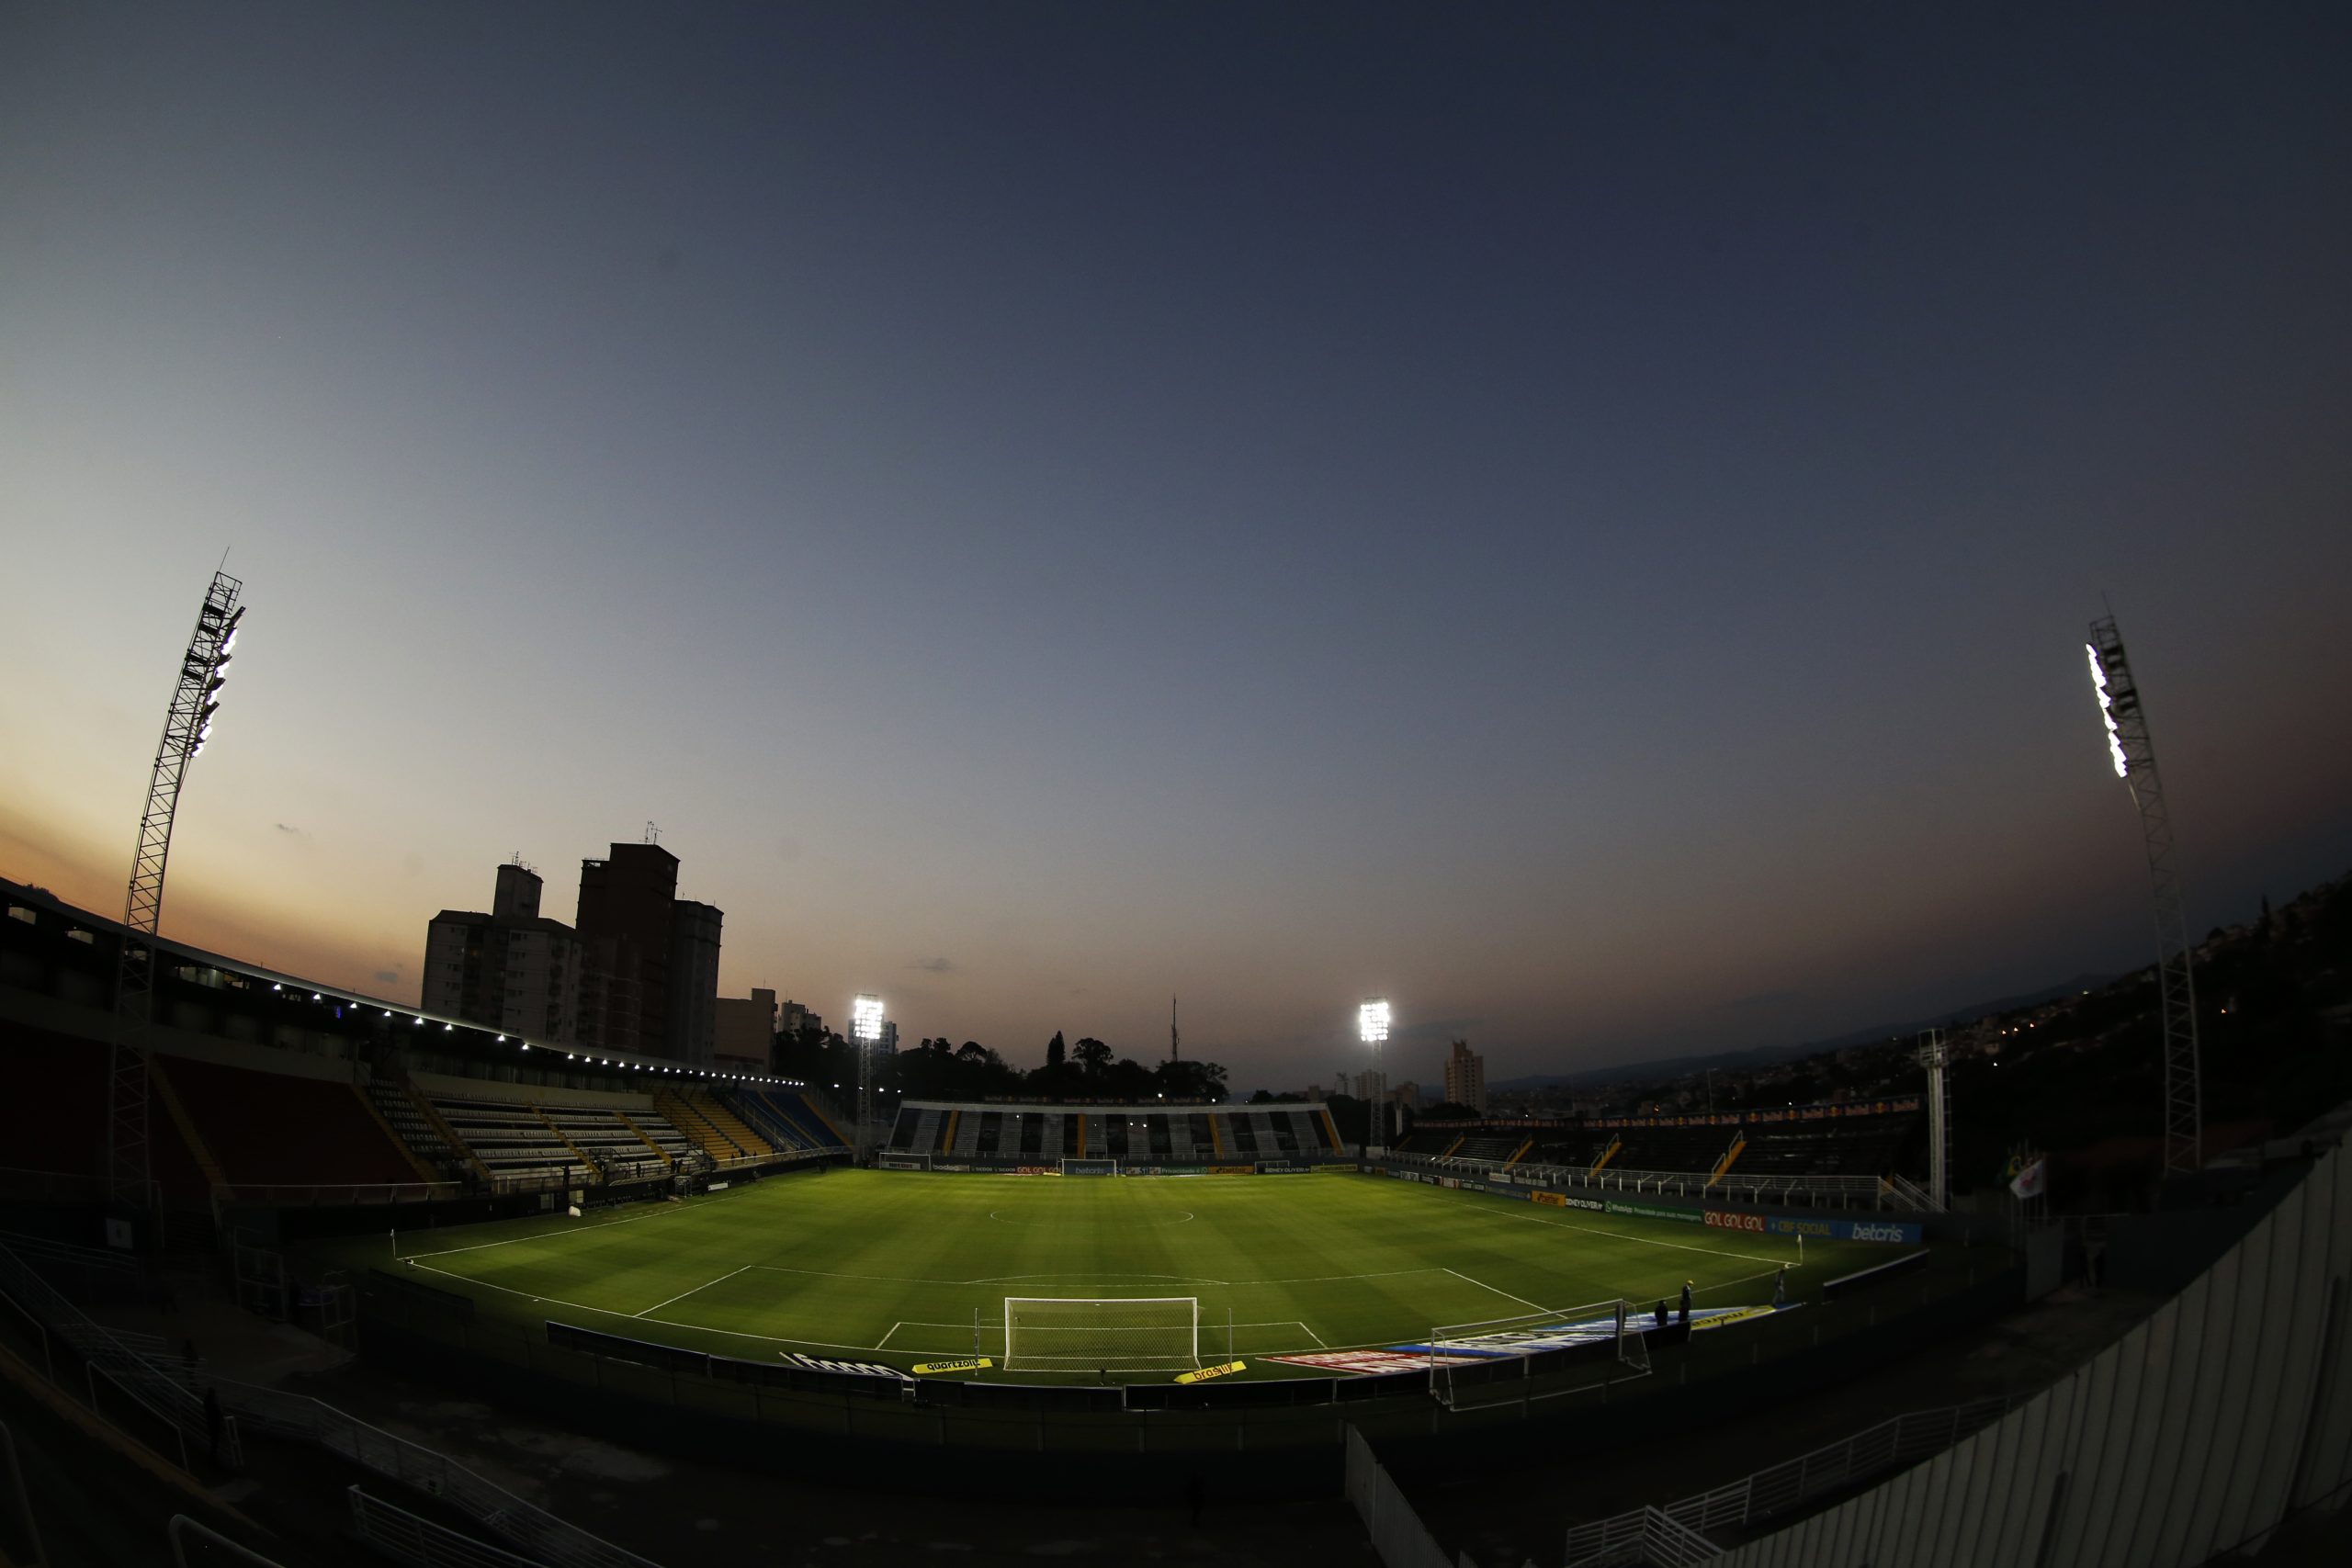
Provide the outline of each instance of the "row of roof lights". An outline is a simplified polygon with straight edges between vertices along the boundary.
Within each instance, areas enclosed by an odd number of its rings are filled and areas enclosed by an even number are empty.
[[[804,1082],[754,1075],[718,1072],[653,1064],[638,1064],[567,1053],[567,1061],[583,1061],[588,1065],[617,1067],[625,1070],[650,1071],[679,1076],[788,1087],[807,1087]],[[496,1043],[517,1044],[522,1051],[532,1051],[533,1045],[528,1041],[511,1041],[507,1035],[501,1033],[496,1036]],[[421,1015],[411,1018],[412,1026],[422,1026],[428,1021]],[[313,992],[309,998],[314,1002],[327,1000],[321,992]],[[284,993],[285,987],[282,983],[273,983],[272,992]],[[441,1027],[445,1032],[453,1032],[454,1024],[444,1021]],[[391,1010],[381,1010],[381,1016],[390,1019],[396,1016]],[[348,998],[335,998],[339,1003],[352,1000]]]

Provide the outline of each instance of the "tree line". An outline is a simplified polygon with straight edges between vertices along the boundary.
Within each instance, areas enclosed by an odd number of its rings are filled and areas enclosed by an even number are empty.
[[[911,1048],[876,1053],[874,1083],[877,1091],[922,1099],[974,1100],[1010,1096],[1188,1100],[1220,1103],[1227,1098],[1227,1071],[1219,1063],[1193,1060],[1162,1061],[1148,1066],[1115,1054],[1108,1043],[1089,1036],[1069,1044],[1059,1031],[1046,1043],[1044,1065],[1025,1069],[1008,1061],[997,1051],[969,1040],[957,1044],[944,1037],[926,1038]],[[782,1076],[847,1089],[857,1082],[856,1050],[833,1030],[810,1030],[776,1035],[773,1069]]]

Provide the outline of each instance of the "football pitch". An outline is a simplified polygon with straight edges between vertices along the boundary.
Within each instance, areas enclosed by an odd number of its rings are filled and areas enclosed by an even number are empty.
[[[1261,1358],[1425,1342],[1434,1327],[1532,1317],[1625,1298],[1644,1308],[1675,1301],[1687,1280],[1700,1310],[1767,1303],[1784,1264],[1793,1302],[1826,1279],[1900,1256],[1899,1248],[1870,1244],[1792,1239],[1572,1209],[1367,1176],[1062,1178],[833,1170],[684,1201],[401,1235],[398,1271],[415,1282],[474,1296],[483,1318],[526,1324],[553,1322],[752,1359],[795,1352],[894,1365],[1005,1354],[1007,1298],[1197,1298],[1199,1360],[1246,1359],[1253,1375],[1316,1376],[1315,1368]],[[1102,1371],[1038,1371],[1015,1356],[1012,1375],[1093,1380]],[[384,1266],[385,1241],[364,1262]],[[1168,1375],[1134,1366],[1128,1377]]]

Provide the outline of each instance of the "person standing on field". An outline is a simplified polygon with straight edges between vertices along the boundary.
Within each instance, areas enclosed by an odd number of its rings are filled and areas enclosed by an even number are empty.
[[[1679,1300],[1679,1319],[1681,1325],[1687,1328],[1690,1322],[1692,1302],[1692,1281],[1687,1280],[1681,1290]]]

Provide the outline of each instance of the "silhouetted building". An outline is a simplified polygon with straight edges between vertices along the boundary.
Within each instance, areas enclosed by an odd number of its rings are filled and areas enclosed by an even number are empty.
[[[754,987],[748,998],[718,998],[714,1001],[716,1023],[713,1063],[721,1071],[764,1074],[770,1070],[778,1010],[774,990]]]
[[[582,946],[572,929],[539,915],[542,878],[517,862],[499,866],[491,912],[442,910],[429,923],[420,1003],[426,1010],[467,1020],[530,1040],[569,1044],[578,1040],[577,1001],[583,971]]]
[[[714,1046],[718,970],[722,912],[710,906],[675,898],[678,858],[658,845],[614,843],[607,857],[582,861],[577,922],[587,977],[581,996],[580,1039],[586,1045],[709,1066]]]
[[[1452,1042],[1451,1053],[1444,1066],[1445,1100],[1453,1103],[1467,1106],[1484,1114],[1488,1110],[1482,1055],[1471,1051],[1464,1040]]]

